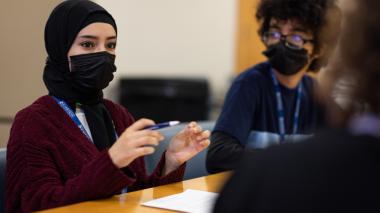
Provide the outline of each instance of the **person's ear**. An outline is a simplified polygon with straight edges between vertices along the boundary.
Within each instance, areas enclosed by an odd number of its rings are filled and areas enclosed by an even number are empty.
[[[309,62],[310,60],[309,70],[312,71],[316,72],[319,70],[325,65],[326,61],[325,54],[327,53],[326,50],[325,46],[321,46],[317,51],[317,49],[313,49],[313,52],[310,57]]]
[[[311,56],[311,60],[317,59],[321,57],[325,54],[326,50],[325,45],[323,45],[318,49],[320,50],[316,50],[314,47],[313,52]]]

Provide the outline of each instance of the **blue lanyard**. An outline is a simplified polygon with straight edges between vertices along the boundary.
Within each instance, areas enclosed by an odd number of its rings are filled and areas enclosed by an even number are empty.
[[[280,138],[280,143],[284,142],[285,140],[285,115],[282,97],[281,89],[278,81],[274,74],[274,70],[271,70],[271,75],[275,91],[277,108],[278,117],[278,121]],[[299,116],[301,101],[302,92],[303,88],[302,82],[301,81],[297,87],[297,94],[296,107],[294,115],[293,124],[293,134],[295,134],[298,132],[299,120]]]
[[[59,99],[54,96],[52,96],[53,98],[59,105],[67,114],[76,124],[78,127],[87,138],[92,142],[93,142],[91,138],[77,116],[75,114],[64,100]],[[121,193],[127,193],[128,189],[127,188],[129,187],[126,187],[122,189]],[[115,130],[115,133],[116,139],[119,138]]]
[[[92,142],[93,142],[90,136],[87,132],[83,125],[80,121],[78,117],[76,115],[71,109],[65,101],[57,98],[53,96],[52,96],[54,99],[59,105],[67,114],[75,123],[85,136]]]

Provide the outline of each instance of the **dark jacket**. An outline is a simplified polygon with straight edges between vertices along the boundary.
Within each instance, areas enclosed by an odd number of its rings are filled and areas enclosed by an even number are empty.
[[[302,143],[294,144],[287,144],[271,147],[259,153],[248,154],[222,191],[215,207],[215,212],[253,212],[257,213],[270,212],[286,212],[299,213],[312,212],[380,212],[379,198],[380,200],[380,139],[374,137],[353,135],[343,130],[332,130],[316,136]]]
[[[239,75],[234,81],[226,96],[223,108],[217,121],[211,137],[211,143],[208,149],[207,156],[206,165],[208,172],[213,173],[234,169],[246,150],[258,151],[271,145],[279,143],[279,127],[276,92],[271,75],[271,67],[268,61],[256,65]],[[280,88],[283,102],[285,133],[297,139],[302,138],[306,135],[314,134],[317,130],[326,125],[324,108],[315,94],[317,83],[313,78],[305,75],[300,82],[302,89],[297,131],[294,135],[294,116],[296,113],[296,106],[298,94],[298,88],[290,89],[280,84]]]

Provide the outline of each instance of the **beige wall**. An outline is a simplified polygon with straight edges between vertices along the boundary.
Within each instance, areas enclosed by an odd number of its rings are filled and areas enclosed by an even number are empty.
[[[235,45],[237,1],[232,0],[108,0],[94,0],[105,8],[115,17],[118,27],[118,43],[116,64],[118,68],[115,79],[105,93],[107,97],[115,100],[116,84],[119,77],[144,76],[152,76],[205,77],[210,81],[213,92],[214,98],[224,97],[224,93],[229,87],[231,78],[234,74],[235,60]]]
[[[0,24],[1,28],[0,33],[0,93],[1,100],[0,105],[0,117],[13,117],[19,110],[33,102],[38,97],[47,93],[42,81],[42,72],[46,56],[43,36],[44,26],[48,16],[54,6],[58,4],[59,0],[40,1],[22,0],[1,0],[0,15]],[[7,142],[9,135],[10,124],[0,123],[0,146],[3,147]]]

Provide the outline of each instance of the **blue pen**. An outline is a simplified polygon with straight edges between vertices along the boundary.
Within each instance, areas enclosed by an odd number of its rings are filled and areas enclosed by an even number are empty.
[[[178,121],[170,121],[168,122],[160,123],[144,128],[145,129],[155,130],[163,128],[172,126],[177,125],[181,122]]]

